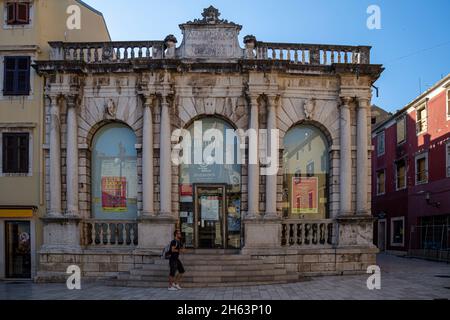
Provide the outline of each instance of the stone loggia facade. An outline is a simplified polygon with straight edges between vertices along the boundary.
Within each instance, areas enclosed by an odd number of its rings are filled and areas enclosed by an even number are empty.
[[[175,36],[169,36],[163,41],[92,43],[51,43],[53,53],[51,61],[38,61],[35,67],[46,79],[46,197],[48,212],[45,218],[44,244],[40,252],[40,268],[38,279],[43,281],[64,278],[67,266],[74,263],[80,266],[85,277],[98,278],[112,277],[147,263],[153,263],[169,240],[179,217],[179,168],[171,163],[172,131],[186,126],[201,116],[214,115],[226,120],[241,129],[257,128],[279,129],[281,149],[285,132],[299,123],[311,124],[321,129],[329,141],[330,162],[328,219],[317,221],[293,220],[281,216],[283,168],[274,176],[262,176],[258,165],[243,165],[241,180],[241,209],[243,213],[243,245],[239,252],[246,257],[264,258],[282,264],[289,271],[300,275],[360,272],[375,262],[376,249],[372,243],[372,219],[370,213],[370,113],[371,87],[382,71],[382,66],[370,64],[370,47],[363,47],[270,43],[259,41],[253,36],[245,36],[243,50],[239,45],[238,36],[241,26],[221,19],[217,10],[212,7],[204,10],[203,18],[181,25],[183,40],[178,48]],[[131,221],[96,221],[91,214],[91,146],[94,133],[105,124],[113,122],[126,123],[137,135],[138,165],[138,219]],[[111,234],[120,223],[127,241],[111,243]],[[96,242],[94,237],[105,237]]]

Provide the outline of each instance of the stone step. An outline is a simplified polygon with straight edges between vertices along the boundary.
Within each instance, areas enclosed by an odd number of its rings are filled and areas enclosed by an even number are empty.
[[[195,259],[186,259],[183,257],[179,259],[185,264],[198,265],[241,265],[260,265],[265,264],[276,263],[276,261],[272,261],[259,259],[243,259],[221,260],[213,260]],[[169,260],[163,259],[158,259],[153,261],[155,262],[150,264],[168,265]]]
[[[279,280],[281,281],[257,281],[251,282],[229,283],[182,283],[182,287],[187,289],[192,288],[198,288],[215,287],[219,288],[232,287],[247,287],[268,285],[279,284],[284,284],[289,283],[294,281]],[[121,287],[128,287],[151,288],[168,288],[168,281],[119,281],[115,280],[108,283],[108,285],[112,286]],[[173,293],[176,294],[176,292]]]
[[[264,275],[279,275],[286,274],[286,269],[279,269],[257,270],[237,270],[225,271],[221,270],[207,271],[202,270],[186,269],[186,275],[189,276],[197,277],[222,276],[241,276]],[[168,276],[168,270],[131,270],[130,275],[133,276]]]
[[[245,271],[252,270],[262,270],[283,269],[285,265],[281,264],[243,264],[221,265],[200,265],[194,264],[191,262],[188,264],[184,263],[184,267],[191,270],[198,271],[228,271],[241,270]],[[137,268],[134,270],[163,270],[168,272],[169,268],[168,263],[164,264],[144,264],[141,268]]]

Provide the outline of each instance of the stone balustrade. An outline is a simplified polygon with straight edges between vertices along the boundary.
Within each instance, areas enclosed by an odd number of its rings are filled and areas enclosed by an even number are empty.
[[[125,42],[90,42],[78,43],[56,42],[51,42],[49,43],[52,49],[51,54],[51,60],[74,61],[81,61],[87,63],[94,63],[123,62],[135,59],[161,59],[164,57],[165,43],[162,41],[129,41]]]
[[[334,223],[332,219],[309,221],[311,220],[303,220],[298,219],[294,220],[286,220],[282,222],[281,245],[284,247],[309,247],[328,246],[333,244],[333,237]]]
[[[134,221],[120,221],[116,220],[114,221],[104,220],[85,220],[82,225],[82,243],[86,246],[119,246],[129,247],[138,245],[138,224]]]
[[[364,46],[351,46],[329,45],[298,44],[280,43],[258,42],[255,48],[256,54],[256,59],[265,60],[270,60],[289,61],[296,64],[325,65],[330,65],[335,63],[356,64],[370,64],[370,47]]]
[[[128,41],[126,42],[86,42],[82,43],[52,42],[49,43],[52,49],[51,60],[62,61],[81,61],[87,63],[115,63],[126,62],[131,60],[150,59],[183,58],[182,53],[174,50],[174,43],[166,41]],[[248,43],[242,51],[242,58],[247,59],[284,61],[296,64],[313,65],[330,65],[335,63],[352,64],[370,64],[370,47],[364,46],[323,45],[305,44],[281,43],[259,42],[254,42],[250,48]]]

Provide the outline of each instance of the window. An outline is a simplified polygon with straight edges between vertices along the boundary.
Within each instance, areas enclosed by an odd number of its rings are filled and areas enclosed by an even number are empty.
[[[406,138],[406,118],[407,117],[403,116],[402,117],[398,119],[396,123],[397,135],[397,144],[401,144],[401,143],[405,142]]]
[[[377,195],[381,195],[385,194],[385,171],[383,170],[377,172]]]
[[[383,131],[377,135],[377,155],[379,156],[384,155],[385,151],[385,132]]]
[[[416,157],[416,184],[420,184],[427,183],[428,181],[428,154],[423,154]]]
[[[324,219],[328,217],[329,198],[329,151],[328,142],[325,136],[320,129],[311,125],[306,124],[302,125],[298,125],[288,130],[284,138],[284,145],[283,162],[284,168],[287,168],[283,177],[283,190],[285,190],[285,195],[282,206],[283,216],[287,217],[305,219]]]
[[[3,93],[5,96],[10,95],[29,95],[30,91],[30,57],[22,56],[18,57],[4,57],[4,74]]]
[[[391,221],[391,246],[404,246],[404,217],[400,217],[396,218],[392,218]]]
[[[447,119],[450,120],[450,89],[448,90],[447,91]]]
[[[30,3],[26,2],[9,2],[6,4],[7,18],[7,24],[10,25],[24,25],[29,24],[30,20]]]
[[[424,103],[423,105],[418,108],[417,107],[416,116],[416,131],[418,135],[427,131],[427,111],[426,106]]]
[[[94,137],[92,144],[92,209],[93,217],[100,219],[135,219],[137,216],[137,206],[138,184],[137,163],[136,136],[132,129],[122,124],[113,123],[104,126],[98,130]]]
[[[29,173],[29,133],[2,133],[2,169],[3,173]]]
[[[405,160],[400,160],[396,162],[396,190],[400,190],[406,188],[406,167]]]
[[[447,177],[450,177],[450,140],[448,143],[447,141],[446,148],[446,165]]]

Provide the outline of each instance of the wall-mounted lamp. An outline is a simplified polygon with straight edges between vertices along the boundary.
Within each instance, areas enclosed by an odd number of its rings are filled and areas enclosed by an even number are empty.
[[[429,205],[436,208],[439,208],[441,204],[440,202],[431,202],[431,197],[430,192],[426,192],[426,199],[427,205]]]

